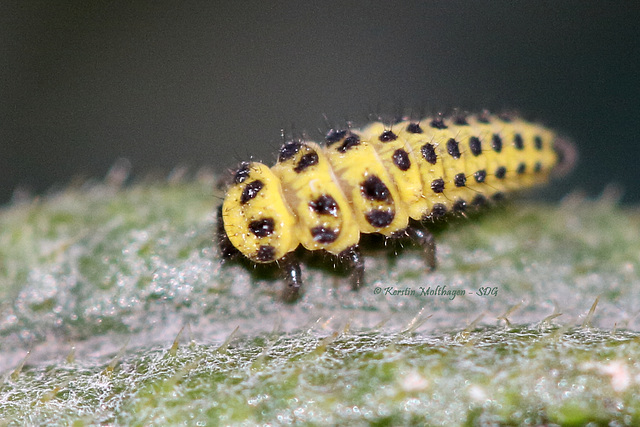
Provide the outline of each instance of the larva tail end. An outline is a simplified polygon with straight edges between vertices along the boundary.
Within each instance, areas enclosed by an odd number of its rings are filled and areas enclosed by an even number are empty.
[[[552,175],[557,178],[566,176],[575,166],[578,160],[578,151],[574,142],[569,139],[562,137],[557,137],[554,141],[554,150],[558,156],[558,162],[552,171]]]

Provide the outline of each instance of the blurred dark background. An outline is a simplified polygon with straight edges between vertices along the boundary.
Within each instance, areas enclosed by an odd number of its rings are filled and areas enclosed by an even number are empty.
[[[0,9],[0,205],[9,202],[16,187],[40,194],[53,186],[70,182],[74,177],[101,178],[119,157],[131,160],[134,178],[153,172],[167,175],[175,166],[210,166],[220,172],[249,156],[271,163],[281,142],[280,129],[296,130],[318,139],[327,115],[331,124],[349,119],[364,124],[369,113],[394,112],[399,106],[420,108],[429,113],[456,107],[472,111],[483,108],[519,110],[524,116],[554,127],[578,142],[581,158],[576,172],[553,187],[559,195],[580,187],[595,197],[610,183],[621,184],[627,204],[640,201],[640,12],[640,2],[564,1],[495,1],[491,2],[421,1],[287,1],[240,2],[236,1],[25,1],[3,1]]]

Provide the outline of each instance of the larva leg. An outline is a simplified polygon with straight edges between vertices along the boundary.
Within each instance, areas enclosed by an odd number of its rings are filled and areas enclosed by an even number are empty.
[[[427,229],[421,229],[410,226],[406,229],[406,233],[411,239],[422,247],[426,262],[428,267],[432,272],[436,267],[436,250],[434,237]]]
[[[282,295],[283,302],[295,302],[300,296],[300,291],[303,285],[301,275],[301,271],[299,262],[293,253],[290,253],[279,261],[285,280],[285,284]]]
[[[352,246],[341,252],[339,255],[340,259],[345,259],[349,264],[351,271],[352,288],[354,291],[359,289],[364,281],[364,260],[363,260],[358,246]]]

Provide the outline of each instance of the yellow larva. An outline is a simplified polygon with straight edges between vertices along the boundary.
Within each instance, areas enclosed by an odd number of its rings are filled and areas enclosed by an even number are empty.
[[[299,264],[291,254],[300,244],[309,250],[322,250],[347,259],[353,268],[353,284],[356,289],[363,280],[363,264],[358,251],[360,233],[378,233],[390,237],[409,236],[423,246],[428,267],[435,268],[435,246],[428,230],[414,226],[411,222],[439,218],[448,213],[462,212],[469,207],[481,206],[505,193],[546,182],[552,169],[557,166],[568,145],[547,128],[516,118],[499,117],[485,113],[474,116],[444,118],[440,116],[419,121],[403,121],[388,127],[377,121],[360,130],[330,130],[323,147],[313,142],[296,140],[285,143],[279,153],[278,163],[270,168],[258,162],[242,162],[226,195],[221,211],[220,237],[223,254],[229,255],[235,250],[256,263],[279,262],[287,277],[286,299],[296,299],[301,284]]]

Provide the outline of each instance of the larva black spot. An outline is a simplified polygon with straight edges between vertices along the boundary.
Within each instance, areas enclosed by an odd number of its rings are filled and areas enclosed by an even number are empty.
[[[452,138],[447,141],[447,151],[452,158],[456,159],[460,158],[461,154],[459,149],[459,145],[457,141]]]
[[[392,157],[394,163],[400,170],[405,171],[409,169],[411,165],[410,159],[408,154],[405,150],[401,149],[396,149]]]
[[[364,197],[369,200],[382,201],[386,201],[391,198],[391,194],[387,186],[376,176],[369,176],[365,181],[361,183],[361,192]]]
[[[485,111],[477,115],[477,118],[476,118],[479,123],[486,124],[490,124],[490,118],[488,112]]]
[[[302,156],[297,164],[294,168],[295,173],[300,173],[304,171],[311,166],[318,164],[319,158],[318,154],[314,150]]]
[[[368,223],[377,228],[382,228],[386,227],[391,224],[395,216],[395,213],[391,211],[377,210],[371,210],[364,215]]]
[[[440,129],[440,130],[449,128],[448,127],[447,125],[446,125],[441,117],[436,117],[438,118],[434,118],[430,123],[430,126],[433,128]]]
[[[539,173],[541,171],[542,167],[541,161],[540,163],[539,161],[535,163],[534,167],[534,171],[535,173]]]
[[[358,135],[352,135],[344,139],[344,141],[337,149],[338,152],[344,153],[351,148],[356,146],[360,144],[360,139]]]
[[[338,237],[338,233],[331,229],[322,226],[318,226],[311,229],[310,231],[314,241],[322,244],[326,244],[334,242]]]
[[[235,173],[234,178],[234,183],[239,184],[243,182],[248,178],[250,174],[249,163],[245,162],[243,162]]]
[[[502,167],[498,167],[495,172],[495,177],[499,179],[504,179],[506,175],[506,168],[501,166]]]
[[[497,153],[500,153],[502,150],[502,141],[501,137],[497,134],[493,134],[492,139],[491,145],[493,150]]]
[[[396,140],[398,138],[397,135],[390,130],[386,130],[379,136],[379,140],[382,142],[388,142]]]
[[[526,165],[524,162],[520,162],[516,170],[516,173],[519,174],[524,174],[526,170]]]
[[[329,146],[345,138],[347,131],[345,130],[337,130],[331,129],[327,134],[325,138],[325,139],[327,146]]]
[[[281,147],[278,159],[278,161],[283,162],[291,158],[296,154],[297,154],[302,146],[301,142],[296,141],[292,141],[286,143]]]
[[[464,173],[459,173],[454,176],[454,183],[456,187],[464,187],[466,184],[466,177]]]
[[[258,261],[263,262],[268,262],[275,261],[275,256],[276,250],[273,246],[269,245],[261,245],[258,250],[255,257]]]
[[[321,215],[330,215],[336,218],[338,213],[339,208],[337,202],[332,196],[328,195],[321,195],[316,199],[310,202],[309,203],[309,207],[315,212]]]
[[[421,147],[421,153],[424,159],[429,163],[435,165],[437,161],[437,155],[435,151],[435,147],[432,144],[428,143]]]
[[[469,147],[472,154],[477,157],[478,156],[482,153],[481,141],[478,137],[472,136],[469,140]]]
[[[460,213],[464,212],[466,210],[467,204],[465,200],[461,199],[458,199],[453,205],[453,209],[452,207],[453,212]]]
[[[504,112],[500,114],[499,113],[498,118],[505,123],[510,123],[512,122],[514,118],[512,113],[508,112]]]
[[[519,133],[514,135],[514,147],[518,150],[523,150],[524,148],[524,142],[522,137]]]
[[[273,234],[275,225],[273,218],[264,218],[256,220],[249,223],[249,229],[256,237],[262,238],[267,236]]]
[[[496,202],[501,202],[505,200],[505,194],[501,192],[497,192],[491,196],[492,200]]]
[[[481,183],[485,182],[486,178],[486,171],[484,170],[479,170],[474,173],[475,182],[476,181],[477,183]]]
[[[447,207],[443,204],[437,203],[432,206],[430,218],[437,219],[441,218],[445,216],[447,212]]]
[[[467,126],[468,124],[467,119],[465,115],[458,115],[454,117],[454,124],[458,126]]]
[[[537,151],[541,151],[543,147],[543,145],[542,138],[539,136],[535,136],[534,139],[534,146]]]
[[[410,123],[407,127],[407,132],[414,134],[422,134],[423,132],[422,128],[420,127],[419,123]]]
[[[477,194],[474,198],[471,203],[472,206],[477,207],[481,207],[486,206],[488,202],[485,196],[481,194]]]
[[[434,180],[431,183],[431,188],[434,193],[441,193],[443,192],[445,187],[445,183],[443,179],[439,178]]]
[[[256,180],[251,182],[246,185],[243,191],[240,199],[240,203],[244,205],[249,201],[255,198],[263,187],[264,186],[263,182],[259,180]]]

